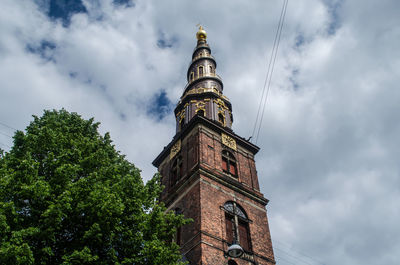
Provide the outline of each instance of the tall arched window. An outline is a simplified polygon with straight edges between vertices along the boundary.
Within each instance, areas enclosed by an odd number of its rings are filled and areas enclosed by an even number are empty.
[[[224,204],[224,208],[225,212],[226,236],[227,243],[231,245],[236,237],[236,240],[241,246],[245,251],[250,252],[251,250],[251,241],[249,227],[249,220],[243,208],[235,202],[229,201]]]
[[[230,152],[226,150],[223,150],[222,153],[222,168],[224,172],[229,174],[235,177],[237,177],[237,171],[236,160],[233,154]]]
[[[183,173],[182,160],[182,156],[178,154],[175,159],[172,165],[171,170],[171,179],[170,177],[171,182],[171,186],[174,186],[179,180],[182,177]]]

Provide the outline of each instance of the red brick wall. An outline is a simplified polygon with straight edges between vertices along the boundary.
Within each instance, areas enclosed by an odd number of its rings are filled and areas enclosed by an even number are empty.
[[[273,265],[274,257],[265,207],[261,200],[256,200],[245,194],[251,194],[262,199],[262,195],[259,191],[259,187],[253,154],[238,145],[238,151],[230,150],[237,159],[238,179],[222,172],[221,164],[222,158],[222,150],[227,147],[222,145],[220,135],[202,126],[196,126],[182,141],[181,153],[183,158],[184,175],[180,182],[171,187],[169,183],[169,175],[172,161],[167,157],[159,169],[162,175],[162,182],[166,187],[160,199],[166,202],[170,210],[181,209],[186,217],[192,218],[194,222],[182,228],[182,251],[192,264],[227,264],[229,259],[225,254],[228,247],[226,240],[225,213],[222,207],[228,201],[236,201],[246,212],[250,221],[249,226],[253,255],[249,256],[260,265]],[[248,260],[236,259],[238,265],[251,264]]]

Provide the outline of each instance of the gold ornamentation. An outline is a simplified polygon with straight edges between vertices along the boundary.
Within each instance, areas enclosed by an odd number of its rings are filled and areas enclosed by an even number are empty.
[[[222,139],[222,143],[226,146],[236,151],[237,149],[236,143],[235,139],[234,139],[231,137],[223,133],[221,135]]]
[[[183,111],[178,112],[176,116],[179,120],[179,123],[183,122],[182,121],[185,117],[185,109],[181,110]]]
[[[200,101],[201,102],[196,103],[196,108],[195,113],[196,113],[201,110],[203,110],[205,116],[206,109],[205,111],[205,103]]]
[[[219,98],[213,101],[218,105],[218,106],[220,110],[229,110],[227,106],[225,105],[224,101]]]
[[[223,127],[224,126],[225,128],[226,124],[226,120],[225,111],[221,109],[218,111],[218,119],[220,114],[221,115],[223,119],[222,121],[219,120]]]
[[[172,159],[181,149],[181,140],[178,140],[172,147],[170,151],[170,159]]]
[[[216,87],[208,88],[204,88],[200,87],[202,88],[192,89],[190,90],[185,93],[181,98],[180,102],[187,96],[193,94],[200,94],[210,92],[217,94],[217,95],[226,100],[229,101],[229,100],[226,96],[222,95],[222,94]]]
[[[207,34],[206,32],[200,24],[198,32],[196,34],[197,39],[200,40],[205,40],[207,38]]]

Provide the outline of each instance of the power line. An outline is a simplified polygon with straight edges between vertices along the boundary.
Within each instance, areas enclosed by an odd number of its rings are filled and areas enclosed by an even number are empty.
[[[252,137],[254,137],[258,122],[258,127],[257,134],[255,138],[255,143],[257,143],[259,134],[261,127],[263,119],[266,104],[270,88],[272,76],[273,71],[276,59],[282,31],[283,26],[287,8],[288,0],[284,0],[277,29],[271,54],[268,67],[260,101],[257,113],[256,119],[253,130]],[[262,111],[260,110],[262,105]],[[259,116],[261,112],[261,117]]]
[[[17,129],[10,126],[2,122],[0,122],[0,124],[6,127],[15,131],[17,131]]]
[[[268,80],[269,75],[272,61],[273,56],[277,41],[277,35],[281,22],[283,14],[283,8],[282,8],[278,24],[277,33],[276,33],[273,45],[267,70],[263,88],[257,113],[256,119],[253,130],[252,136],[254,136],[258,121],[261,108],[263,100],[266,87]],[[284,1],[285,3],[285,0]]]
[[[0,145],[10,148],[12,147],[8,145],[1,142],[0,141]]]
[[[276,47],[271,69],[269,76],[269,79],[267,87],[266,95],[264,100],[263,107],[261,112],[261,116],[258,128],[256,139],[256,145],[258,140],[258,139],[263,120],[263,117],[265,112],[265,108],[270,88],[272,77],[273,72],[276,59],[282,31],[283,26],[287,7],[288,1],[289,0],[285,0],[283,4],[281,15],[281,22],[278,26],[277,35],[276,34],[277,42]]]
[[[293,263],[290,261],[280,256],[276,255],[276,259],[280,259],[284,260],[290,264],[295,265],[297,264]]]
[[[289,244],[281,242],[275,239],[274,242],[279,244],[283,247],[290,249],[290,251],[294,252],[300,255],[301,256],[308,258],[319,264],[323,265],[326,264],[319,260],[314,257],[310,256],[310,255],[298,250],[292,246],[289,245]],[[280,249],[275,246],[274,248]]]
[[[12,139],[12,136],[9,135],[0,131],[0,135],[1,134],[8,137]]]
[[[300,257],[295,255],[295,254],[290,253],[282,249],[275,247],[274,249],[278,250],[283,253],[284,253],[288,256],[293,258],[294,259],[303,263],[303,264],[312,265],[314,265],[305,260],[300,258]]]

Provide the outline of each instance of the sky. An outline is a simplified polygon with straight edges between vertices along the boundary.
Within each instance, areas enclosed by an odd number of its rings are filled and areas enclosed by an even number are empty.
[[[289,1],[260,134],[257,144],[261,149],[255,158],[262,192],[270,201],[267,207],[271,233],[277,264],[331,264],[396,265],[400,259],[400,107],[400,1],[347,0],[303,0]],[[101,122],[100,133],[110,132],[116,148],[140,169],[146,181],[157,171],[150,163],[171,140],[175,133],[174,109],[186,83],[185,75],[196,41],[196,24],[201,23],[208,33],[208,42],[218,63],[217,72],[224,81],[224,93],[232,102],[234,119],[233,131],[247,139],[252,133],[283,1],[256,0],[252,1],[116,0],[4,0],[0,9],[0,149],[9,150],[15,130],[24,130],[34,115],[41,116],[44,109],[64,109]]]

